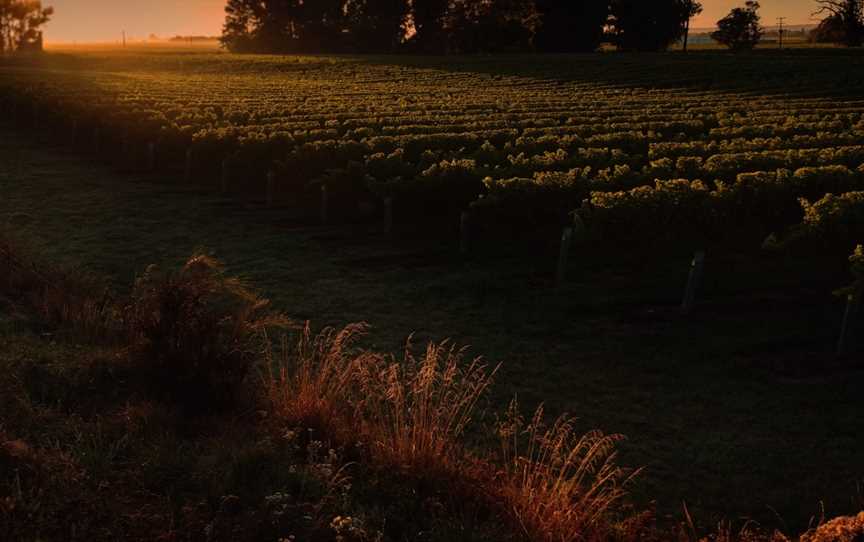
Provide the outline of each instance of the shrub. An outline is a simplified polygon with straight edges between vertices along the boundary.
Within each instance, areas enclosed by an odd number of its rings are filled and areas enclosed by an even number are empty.
[[[287,327],[291,322],[279,313],[266,312],[269,302],[259,297],[237,279],[226,276],[220,263],[204,255],[195,255],[177,272],[162,273],[153,265],[136,281],[126,313],[129,344],[133,353],[155,385],[172,399],[197,410],[230,403],[247,373],[252,361],[262,350],[264,332],[271,327]]]

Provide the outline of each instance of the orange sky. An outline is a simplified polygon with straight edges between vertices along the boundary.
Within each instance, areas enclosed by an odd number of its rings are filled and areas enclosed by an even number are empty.
[[[166,37],[178,34],[191,35],[218,35],[221,28],[225,0],[43,0],[43,4],[55,6],[56,12],[54,19],[46,28],[46,40],[51,41],[118,41],[124,29],[131,38],[145,38],[151,33]],[[762,0],[763,24],[773,25],[777,16],[786,15],[788,23],[797,24],[810,22],[810,15],[814,8],[815,0]],[[744,0],[702,0],[706,12],[693,23],[696,28],[710,26],[734,6],[742,4]]]

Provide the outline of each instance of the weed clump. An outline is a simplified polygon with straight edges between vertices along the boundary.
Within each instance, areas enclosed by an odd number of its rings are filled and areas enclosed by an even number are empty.
[[[270,302],[258,296],[238,279],[226,276],[222,264],[208,256],[199,254],[192,257],[176,272],[163,272],[151,265],[135,283],[125,315],[128,341],[136,365],[144,369],[151,384],[169,398],[194,409],[204,410],[217,406],[224,406],[234,401],[254,359],[264,349],[265,333],[268,328],[284,328],[290,325],[289,319],[282,314],[267,310]]]
[[[0,298],[4,298],[16,305],[24,306],[37,317],[43,332],[64,331],[94,343],[107,343],[117,340],[118,330],[114,299],[109,290],[104,287],[100,279],[79,269],[66,269],[35,255],[26,243],[4,231],[0,231]]]

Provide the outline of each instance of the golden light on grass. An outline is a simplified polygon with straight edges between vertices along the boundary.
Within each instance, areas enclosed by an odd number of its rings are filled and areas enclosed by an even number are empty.
[[[602,540],[612,531],[612,516],[626,492],[626,484],[636,475],[617,466],[615,446],[624,437],[593,432],[579,434],[571,417],[561,417],[550,426],[544,426],[544,409],[539,407],[528,424],[524,424],[514,401],[498,431],[504,445],[500,453],[470,449],[465,443],[465,432],[478,412],[477,404],[487,392],[498,367],[490,369],[478,358],[465,363],[465,351],[447,343],[428,345],[421,357],[414,354],[409,340],[402,359],[352,348],[352,344],[367,330],[363,323],[337,331],[328,329],[314,337],[307,325],[294,349],[284,339],[277,354],[268,351],[269,364],[263,375],[267,398],[275,418],[287,427],[312,427],[340,440],[359,443],[375,463],[397,469],[410,476],[458,485],[457,491],[474,491],[473,498],[485,501],[503,518],[507,518],[531,539],[551,541]]]

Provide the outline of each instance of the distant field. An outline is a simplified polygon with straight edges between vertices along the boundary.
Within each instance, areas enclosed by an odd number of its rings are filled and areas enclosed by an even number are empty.
[[[504,364],[502,403],[514,392],[529,406],[546,401],[551,412],[574,411],[586,426],[625,433],[624,462],[648,467],[636,497],[657,502],[660,514],[677,514],[683,499],[706,523],[720,517],[752,517],[804,526],[824,499],[832,515],[855,507],[863,429],[858,410],[862,375],[833,357],[844,303],[830,293],[851,281],[846,257],[864,237],[864,62],[859,51],[811,49],[738,55],[706,50],[688,54],[477,57],[239,57],[213,51],[107,49],[82,52],[65,49],[34,59],[4,59],[0,64],[0,114],[10,129],[0,145],[7,169],[0,176],[0,221],[15,224],[49,255],[81,263],[125,284],[148,263],[180,260],[198,246],[210,247],[293,316],[336,325],[362,319],[376,326],[370,342],[394,350],[412,330],[422,340],[449,336]],[[693,250],[709,251],[696,314],[680,317],[679,307]],[[564,284],[554,286],[562,228],[572,228],[574,210],[579,220]],[[459,222],[465,211],[470,225],[470,256],[459,255]],[[384,233],[389,201],[393,231]],[[771,233],[775,249],[761,250]]]

